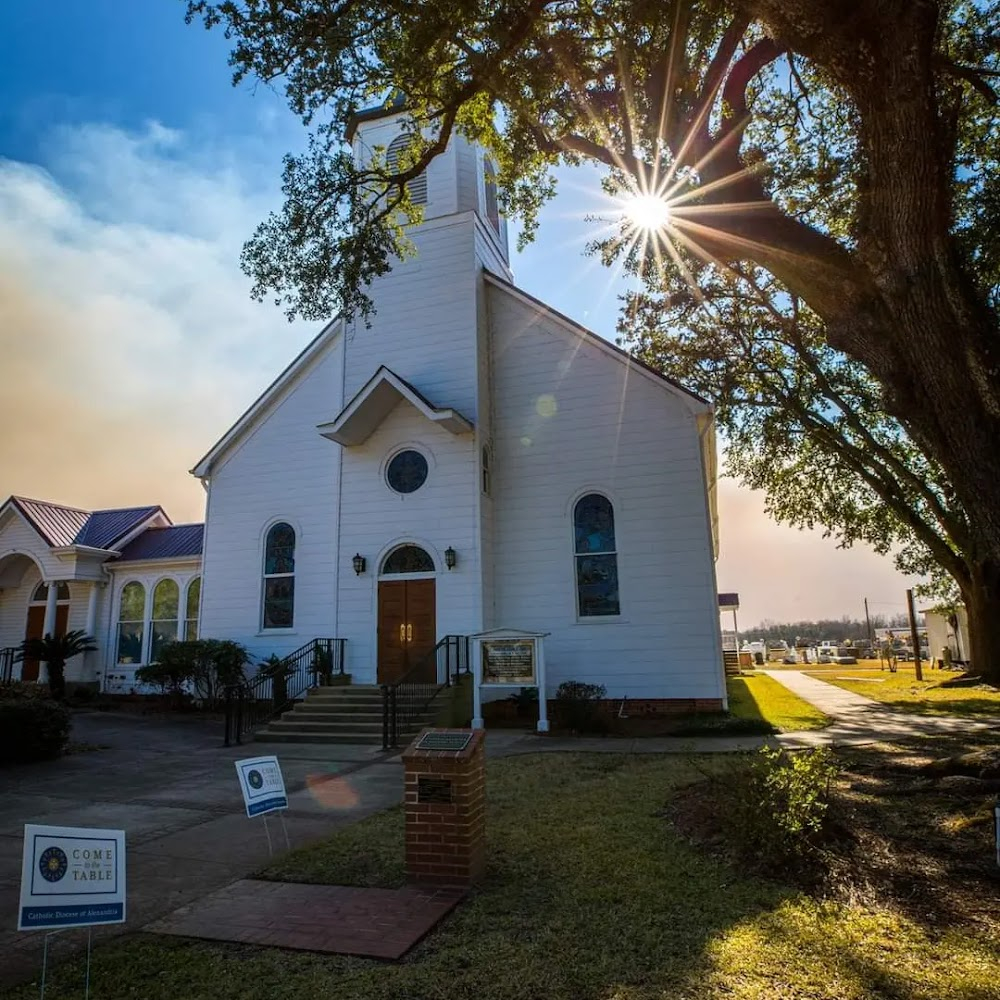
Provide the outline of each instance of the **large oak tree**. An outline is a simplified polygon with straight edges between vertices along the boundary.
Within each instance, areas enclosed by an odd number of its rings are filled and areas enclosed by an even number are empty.
[[[237,79],[250,75],[285,86],[290,105],[313,129],[308,153],[286,158],[284,210],[262,224],[244,252],[259,295],[274,294],[293,313],[314,317],[369,307],[363,288],[405,245],[398,209],[418,218],[402,184],[425,168],[457,129],[489,146],[497,158],[506,206],[531,222],[541,202],[553,192],[549,171],[558,161],[604,163],[642,192],[669,185],[671,233],[686,251],[719,263],[761,268],[819,319],[827,344],[864,368],[878,383],[882,406],[943,475],[964,520],[970,586],[963,588],[972,624],[973,657],[981,667],[1000,668],[1000,342],[993,291],[1000,257],[994,244],[1000,197],[996,176],[994,81],[1000,40],[997,5],[986,0],[313,0],[189,0],[188,13],[230,31]],[[357,166],[342,145],[345,123],[360,108],[393,93],[405,93],[413,143],[394,174],[381,162]],[[805,167],[841,207],[834,224],[797,203],[803,168],[796,154],[796,132],[823,134],[830,115],[837,119],[822,161]],[[762,91],[789,80],[790,137],[780,151],[750,140]]]

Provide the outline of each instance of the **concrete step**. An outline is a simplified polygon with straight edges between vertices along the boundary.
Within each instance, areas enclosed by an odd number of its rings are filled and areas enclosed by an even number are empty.
[[[328,723],[312,721],[304,721],[296,718],[272,720],[268,725],[267,729],[278,732],[294,731],[328,733],[340,733],[377,734],[381,737],[382,729],[381,720],[374,722],[341,723],[334,725]]]
[[[296,743],[374,745],[381,745],[382,734],[380,729],[377,735],[366,736],[352,733],[328,732],[319,733],[297,730],[283,730],[275,731],[268,728],[254,734],[254,741],[266,743]],[[421,729],[417,728],[400,735],[399,741],[402,746],[409,743]]]
[[[335,686],[311,688],[307,691],[307,697],[321,699],[334,699],[344,697],[352,699],[369,698],[381,698],[381,688],[374,686],[342,685],[344,686]]]
[[[324,722],[328,724],[337,724],[341,722],[358,721],[382,722],[382,710],[371,710],[366,708],[353,711],[342,706],[320,707],[307,705],[284,713],[280,718],[287,719],[298,719],[305,721]]]

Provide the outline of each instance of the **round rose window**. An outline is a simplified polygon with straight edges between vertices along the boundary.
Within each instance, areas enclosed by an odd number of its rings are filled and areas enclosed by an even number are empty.
[[[389,486],[395,491],[402,494],[412,493],[421,487],[426,480],[428,473],[428,466],[426,458],[420,453],[414,450],[404,450],[393,457],[387,466],[386,477]]]

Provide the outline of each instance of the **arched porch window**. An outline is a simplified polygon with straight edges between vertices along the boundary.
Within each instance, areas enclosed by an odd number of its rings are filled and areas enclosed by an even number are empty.
[[[144,630],[145,598],[145,589],[139,581],[131,581],[125,585],[121,593],[117,637],[117,663],[122,664],[140,664],[142,660]]]
[[[179,587],[175,581],[166,578],[157,583],[153,593],[153,601],[151,619],[151,642],[149,662],[156,663],[164,646],[178,639]]]

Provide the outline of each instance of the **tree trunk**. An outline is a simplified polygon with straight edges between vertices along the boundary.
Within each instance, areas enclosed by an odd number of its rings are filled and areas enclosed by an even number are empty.
[[[969,627],[969,658],[974,672],[991,683],[1000,686],[1000,562],[986,561],[973,568],[972,581],[963,591]]]

